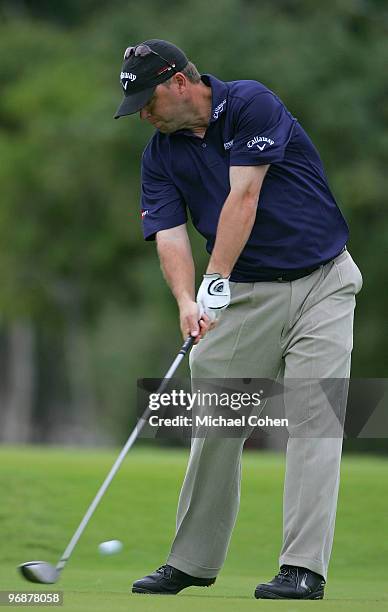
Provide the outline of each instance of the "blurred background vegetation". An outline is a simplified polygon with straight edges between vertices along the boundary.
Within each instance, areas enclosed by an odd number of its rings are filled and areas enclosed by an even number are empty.
[[[388,158],[388,44],[388,4],[386,0],[260,0],[218,0],[125,2],[121,0],[60,0],[0,0],[0,439],[4,442],[41,442],[75,444],[101,444],[124,441],[135,418],[136,378],[161,376],[181,343],[176,306],[161,275],[154,245],[142,241],[139,210],[139,168],[141,152],[153,131],[135,117],[113,121],[113,115],[122,97],[118,77],[124,48],[148,38],[165,38],[182,47],[201,72],[209,72],[224,80],[257,79],[275,91],[307,130],[321,153],[331,186],[352,230],[348,247],[364,275],[364,286],[357,303],[352,376],[357,377],[385,377],[387,368],[388,254],[387,176]],[[199,275],[207,259],[202,239],[192,236]],[[347,448],[388,449],[386,440],[347,442]]]

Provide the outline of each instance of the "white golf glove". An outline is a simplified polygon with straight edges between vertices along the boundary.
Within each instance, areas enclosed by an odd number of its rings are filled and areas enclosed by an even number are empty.
[[[226,309],[230,302],[231,294],[230,296],[229,277],[224,278],[218,273],[214,273],[212,274],[206,274],[203,276],[203,280],[198,291],[196,300],[200,311],[200,317],[204,312],[209,316],[211,320],[215,320],[220,314],[222,310]]]

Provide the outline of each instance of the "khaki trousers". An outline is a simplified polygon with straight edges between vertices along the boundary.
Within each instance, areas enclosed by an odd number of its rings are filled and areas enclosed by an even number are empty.
[[[290,282],[231,283],[232,297],[230,305],[222,314],[217,328],[212,331],[191,351],[190,363],[192,378],[276,378],[281,374],[286,379],[336,378],[347,379],[350,374],[355,296],[362,288],[362,275],[346,250],[336,258],[306,277]],[[283,543],[278,563],[306,567],[326,578],[333,539],[339,481],[342,437],[320,437],[314,430],[315,419],[310,415],[318,415],[324,408],[323,395],[311,393],[310,385],[306,384],[304,389],[298,392],[298,400],[285,405],[286,416],[289,420],[289,428],[308,427],[312,436],[289,437],[287,448],[283,514]],[[167,563],[193,576],[208,578],[216,576],[223,565],[239,508],[242,448],[245,440],[240,438],[205,437],[192,439],[190,456],[178,504],[176,533]]]

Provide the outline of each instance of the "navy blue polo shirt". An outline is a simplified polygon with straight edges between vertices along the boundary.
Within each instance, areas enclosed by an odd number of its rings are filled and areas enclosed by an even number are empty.
[[[278,97],[260,82],[249,80],[223,82],[211,75],[202,75],[203,82],[212,88],[212,105],[211,118],[203,139],[188,130],[180,130],[167,135],[156,131],[144,150],[142,158],[142,194],[141,203],[143,232],[146,240],[153,240],[158,231],[186,223],[188,212],[195,227],[206,239],[207,252],[211,253],[214,246],[219,215],[230,190],[229,166],[241,166],[270,165],[261,189],[255,222],[250,236],[232,272],[231,280],[242,282],[262,281],[270,271],[280,272],[318,266],[336,256],[347,242],[348,227],[329,188],[319,154],[307,134]]]

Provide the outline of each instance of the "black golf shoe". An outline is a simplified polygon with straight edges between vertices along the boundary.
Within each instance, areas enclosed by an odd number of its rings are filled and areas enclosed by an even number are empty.
[[[132,592],[144,594],[158,594],[175,595],[183,589],[192,586],[198,586],[207,587],[211,585],[215,582],[216,578],[199,578],[191,576],[169,565],[163,565],[153,573],[138,580],[133,583]]]
[[[255,598],[260,599],[323,599],[325,582],[322,576],[306,568],[287,565],[282,565],[279,572],[270,582],[259,584],[255,590]]]

